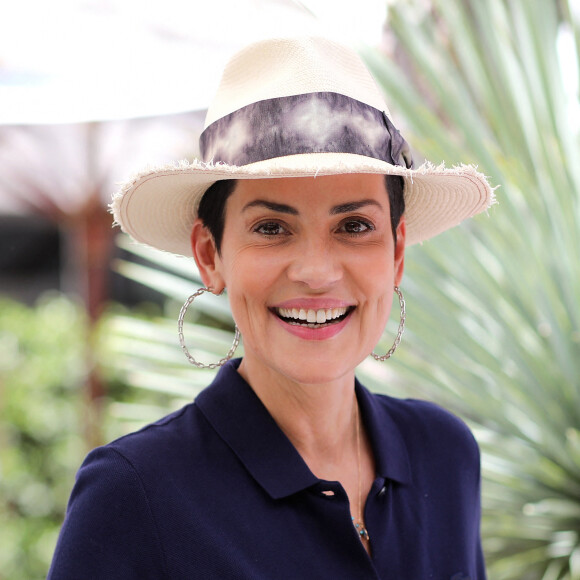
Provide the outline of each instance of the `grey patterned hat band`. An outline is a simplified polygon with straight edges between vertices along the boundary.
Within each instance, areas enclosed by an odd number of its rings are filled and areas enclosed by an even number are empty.
[[[290,155],[309,153],[352,153],[381,160],[393,165],[412,168],[413,164],[409,146],[384,112],[350,97],[334,92],[313,92],[258,101],[243,107],[211,123],[200,136],[200,150],[204,160],[239,166]]]

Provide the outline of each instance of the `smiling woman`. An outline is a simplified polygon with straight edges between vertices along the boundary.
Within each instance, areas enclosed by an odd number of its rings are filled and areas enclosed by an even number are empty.
[[[486,179],[470,167],[413,169],[408,145],[393,125],[378,88],[359,58],[350,50],[320,37],[263,41],[245,49],[229,63],[200,139],[205,160],[147,171],[125,185],[112,202],[116,220],[135,240],[196,259],[205,286],[188,298],[179,316],[179,336],[190,362],[204,367],[187,353],[181,324],[188,305],[202,292],[228,293],[237,333],[230,353],[212,366],[222,366],[213,383],[188,406],[140,431],[93,451],[81,467],[49,576],[53,578],[199,578],[282,579],[312,578],[483,579],[485,574],[479,536],[479,451],[464,423],[433,404],[372,394],[355,379],[356,366],[369,354],[385,361],[399,344],[407,313],[401,291],[406,246],[428,238],[487,208],[494,199]],[[390,315],[393,293],[400,298],[401,323],[392,348],[383,357],[372,353]],[[240,333],[244,341],[244,358],[231,360]]]

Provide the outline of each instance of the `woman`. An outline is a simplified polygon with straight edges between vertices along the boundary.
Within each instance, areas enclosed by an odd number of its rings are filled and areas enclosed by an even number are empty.
[[[484,177],[469,167],[412,169],[408,146],[393,125],[381,94],[361,60],[348,49],[322,38],[259,41],[234,57],[226,69],[201,138],[203,162],[166,167],[141,174],[125,186],[112,204],[117,222],[138,241],[174,253],[194,256],[206,287],[191,296],[180,313],[179,336],[189,361],[203,367],[188,351],[181,323],[187,307],[200,293],[227,291],[236,325],[244,340],[244,358],[228,361],[234,349],[217,364],[222,367],[213,383],[190,405],[151,426],[92,452],[80,469],[50,573],[50,578],[199,578],[298,579],[304,578],[485,579],[479,535],[479,452],[464,423],[430,403],[372,395],[355,379],[355,368],[375,348],[389,316],[394,291],[399,300],[401,323],[392,350],[376,359],[388,359],[400,340],[406,312],[400,287],[406,246],[426,239],[489,207],[494,196]]]

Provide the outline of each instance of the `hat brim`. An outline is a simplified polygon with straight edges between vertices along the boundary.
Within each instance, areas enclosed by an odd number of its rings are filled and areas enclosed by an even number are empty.
[[[338,153],[309,153],[276,158],[241,166],[207,163],[199,161],[181,163],[148,169],[127,182],[114,197],[111,206],[116,223],[135,240],[164,251],[192,257],[190,238],[200,199],[207,189],[218,180],[231,179],[255,179],[297,177],[312,177],[352,173],[384,174],[401,175],[405,180],[406,245],[412,245],[430,238],[489,208],[495,202],[493,190],[484,175],[473,166],[465,165],[448,168],[427,163],[413,170],[361,155]]]

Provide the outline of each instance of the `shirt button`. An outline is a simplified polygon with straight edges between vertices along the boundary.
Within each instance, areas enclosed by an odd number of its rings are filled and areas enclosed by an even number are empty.
[[[333,497],[335,496],[335,492],[332,490],[322,490],[321,493],[327,497]]]
[[[387,490],[387,486],[385,484],[381,489],[378,494],[378,497],[383,497],[385,494]]]

